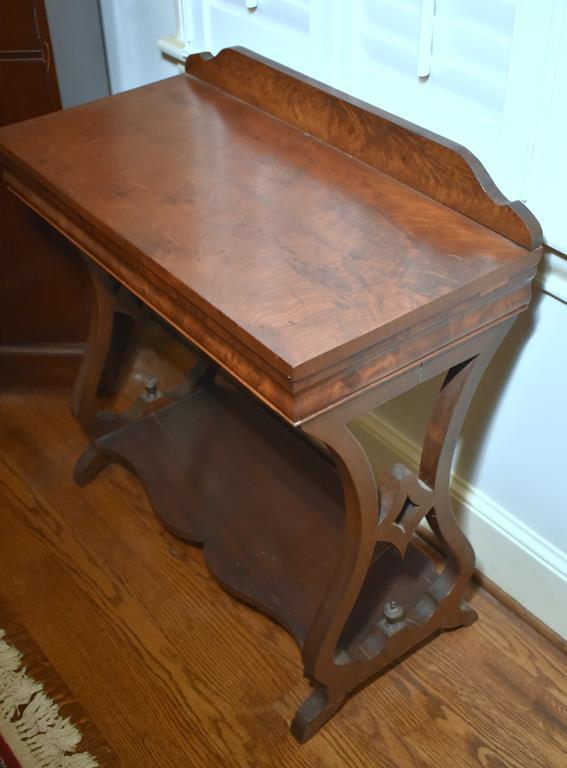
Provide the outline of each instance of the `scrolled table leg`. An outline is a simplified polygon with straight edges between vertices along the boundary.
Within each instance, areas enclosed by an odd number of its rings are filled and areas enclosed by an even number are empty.
[[[349,427],[354,412],[352,400],[343,409],[340,405],[302,424],[303,430],[327,446],[343,485],[345,516],[340,559],[302,648],[306,676],[313,681],[314,691],[297,713],[292,730],[301,741],[311,737],[340,706],[350,691],[367,681],[438,630],[471,624],[477,615],[463,600],[463,593],[474,568],[474,551],[453,516],[449,487],[451,463],[464,418],[477,385],[492,356],[513,322],[509,320],[485,332],[460,352],[466,359],[459,359],[459,350],[450,350],[439,358],[439,366],[429,366],[429,377],[446,371],[426,432],[419,471],[415,473],[401,463],[390,468],[378,483],[365,451]],[[422,519],[427,518],[447,560],[441,570],[415,545],[414,534]],[[372,407],[409,388],[406,371],[400,375],[399,391],[390,380],[385,389],[364,394],[364,404]]]
[[[297,712],[292,722],[291,732],[300,743],[304,743],[312,737],[335,713],[341,706],[344,700],[344,693],[331,690],[324,686],[316,684],[311,693]]]
[[[97,412],[97,397],[104,382],[111,386],[118,378],[118,371],[124,349],[134,325],[140,327],[149,314],[144,306],[96,265],[88,260],[86,267],[88,274],[88,289],[90,316],[87,346],[72,395],[72,411],[91,441],[76,463],[73,478],[78,485],[85,485],[115,459],[98,444],[98,439],[198,389],[213,382],[218,366],[206,357],[198,357],[195,365],[187,373],[184,382],[176,390],[163,392],[157,390],[157,381],[146,383],[146,393],[138,398],[126,413]],[[117,318],[128,319],[129,324],[115,322]],[[121,338],[116,338],[117,329]]]
[[[89,329],[86,349],[73,390],[72,399],[72,412],[88,435],[91,436],[96,420],[96,399],[99,386],[105,367],[112,341],[114,318],[116,308],[116,288],[111,279],[99,268],[89,261],[86,266],[88,277]]]
[[[454,628],[472,623],[476,618],[476,612],[460,599],[460,595],[471,577],[474,569],[475,557],[472,547],[457,523],[453,511],[450,492],[450,474],[454,452],[467,411],[478,384],[496,350],[511,326],[510,321],[495,328],[477,355],[451,367],[444,378],[426,431],[419,470],[419,478],[435,490],[433,504],[427,515],[427,520],[447,559],[444,571],[434,586],[435,597],[440,602],[447,598],[450,593],[454,594],[453,607],[443,623],[444,628]]]
[[[130,341],[134,325],[140,319],[142,310],[115,280],[89,259],[85,259],[86,280],[89,308],[89,328],[86,349],[73,389],[71,405],[72,412],[91,441],[123,423],[122,417],[107,413],[97,412],[97,395],[102,394],[108,396],[114,393],[117,383],[124,352]],[[108,465],[109,459],[103,456],[92,442],[77,461],[74,471],[74,480],[80,485],[86,484]]]

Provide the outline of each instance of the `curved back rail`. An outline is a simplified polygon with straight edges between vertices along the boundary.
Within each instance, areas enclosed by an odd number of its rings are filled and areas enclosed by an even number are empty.
[[[331,145],[474,220],[490,229],[531,250],[542,244],[542,233],[538,221],[522,203],[508,201],[496,186],[479,160],[462,146],[379,109],[242,49],[224,49],[215,57],[205,54],[194,54],[187,59],[186,72]]]

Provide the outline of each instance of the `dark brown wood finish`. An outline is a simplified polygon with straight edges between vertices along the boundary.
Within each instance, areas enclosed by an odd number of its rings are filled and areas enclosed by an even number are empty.
[[[1,132],[7,185],[151,306],[294,423],[422,355],[525,305],[539,252],[531,252],[382,173],[217,89],[190,76],[182,76]]]
[[[37,390],[46,389],[69,390],[77,372],[84,349],[87,321],[84,291],[76,248],[18,200],[0,182],[0,390]],[[0,126],[22,121],[61,109],[57,77],[52,54],[48,24],[43,0],[2,0],[0,11]]]
[[[45,8],[43,0],[3,0],[0,30],[0,125],[7,125],[61,109],[61,104],[58,85],[51,48],[51,44]]]
[[[542,242],[541,226],[522,202],[510,202],[502,194],[478,159],[464,147],[341,92],[305,77],[297,78],[297,74],[254,53],[240,49],[225,49],[215,57],[198,54],[189,57],[186,64],[187,72],[316,137],[438,201],[456,210],[530,249],[538,247]]]
[[[474,552],[453,518],[449,492],[449,477],[455,444],[468,406],[483,371],[511,325],[510,320],[437,357],[433,365],[419,368],[420,381],[449,368],[435,404],[423,448],[422,464],[418,476],[399,463],[386,470],[378,487],[363,448],[347,425],[354,415],[360,415],[408,388],[405,373],[309,421],[303,428],[329,448],[341,479],[345,504],[345,519],[340,558],[310,628],[303,651],[306,672],[314,683],[314,691],[297,714],[292,729],[301,741],[311,737],[337,709],[351,691],[439,629],[450,629],[472,623],[476,616],[461,599],[474,568]],[[419,523],[427,516],[447,560],[438,574],[427,557],[417,561],[412,557],[411,543]]]
[[[0,594],[19,617],[23,633],[31,635],[79,708],[68,711],[88,736],[84,721],[94,723],[99,735],[88,747],[108,767],[98,745],[115,751],[119,768],[220,768],[489,768],[564,768],[567,739],[565,696],[567,657],[480,588],[469,596],[481,619],[465,631],[444,632],[352,697],[343,708],[310,742],[300,745],[289,735],[289,715],[308,691],[297,646],[287,632],[266,617],[227,595],[209,574],[200,549],[180,541],[159,524],[136,477],[115,464],[88,487],[78,487],[71,481],[72,464],[85,443],[81,428],[70,415],[67,396],[6,394],[0,400]],[[184,366],[169,383],[164,364],[156,364],[154,352],[145,347],[136,360],[126,390],[114,404],[121,411],[140,390],[138,374],[154,371],[164,387],[176,385]],[[32,672],[44,681],[44,667],[37,665],[0,604],[0,624],[24,652]]]
[[[358,687],[439,630],[470,624],[477,616],[461,599],[475,563],[472,549],[455,522],[450,505],[449,478],[453,452],[468,405],[484,369],[518,313],[526,306],[539,255],[537,226],[523,208],[499,199],[484,172],[456,147],[243,54],[234,50],[211,60],[191,58],[186,75],[0,133],[8,187],[89,255],[91,318],[88,348],[74,392],[73,410],[91,440],[75,469],[76,482],[86,484],[111,462],[123,463],[142,478],[156,512],[174,534],[203,544],[208,567],[227,589],[280,621],[296,637],[313,691],[297,714],[291,729],[301,742],[310,738]],[[119,363],[112,337],[120,316],[142,320],[147,306],[205,353],[181,389],[163,396],[155,383],[126,415],[97,414],[97,392]],[[418,475],[399,463],[387,469],[379,484],[349,423],[387,400],[444,371],[446,375],[433,408]],[[426,516],[446,559],[440,567],[415,547],[415,528]],[[240,383],[265,403],[254,403]]]
[[[303,430],[328,447],[336,467],[311,444],[300,441],[294,431],[223,379],[192,392],[161,410],[102,435],[79,461],[76,479],[88,482],[111,461],[120,462],[142,477],[152,505],[171,533],[187,540],[204,543],[207,567],[228,590],[275,618],[292,633],[302,650],[306,673],[316,687],[296,717],[292,730],[302,742],[311,737],[340,706],[349,692],[436,631],[469,624],[477,617],[461,600],[474,567],[474,552],[453,520],[448,491],[452,454],[469,401],[490,358],[511,325],[510,320],[441,355],[421,372],[424,381],[449,367],[427,432],[419,478],[402,465],[391,467],[378,488],[363,449],[349,429],[347,421],[412,386],[412,377],[405,374],[367,392],[362,403],[358,397],[307,422]],[[447,560],[438,574],[428,558],[418,554],[411,540],[420,521],[427,517]],[[393,601],[404,610],[395,626],[384,625],[383,607]],[[346,519],[341,515],[342,498],[346,501]],[[310,553],[317,542],[316,558]]]

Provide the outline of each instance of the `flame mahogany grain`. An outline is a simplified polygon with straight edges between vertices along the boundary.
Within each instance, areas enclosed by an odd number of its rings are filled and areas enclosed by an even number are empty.
[[[468,157],[422,131],[389,120],[374,109],[356,105],[239,52],[228,51],[209,61],[192,57],[187,64],[189,74],[0,131],[0,149],[8,187],[75,242],[96,261],[294,424],[395,370],[527,304],[538,252],[511,241],[537,244],[537,229],[528,213],[494,201],[486,175],[467,165]]]
[[[187,72],[308,133],[462,213],[523,246],[533,249],[542,244],[541,226],[522,202],[511,202],[499,191],[486,170],[473,154],[458,144],[332,88],[295,73],[256,54],[242,49],[225,49],[213,58],[202,54],[189,57],[186,66]]]
[[[190,57],[185,75],[0,131],[0,152],[8,188],[84,250],[89,264],[91,318],[88,347],[76,385],[72,409],[91,441],[76,465],[75,480],[87,484],[113,460],[128,466],[142,479],[157,514],[174,534],[203,544],[208,568],[228,590],[279,620],[296,637],[313,691],[296,713],[291,730],[301,742],[313,736],[352,692],[438,631],[470,624],[477,616],[462,599],[474,567],[474,551],[454,520],[449,493],[451,461],[466,411],[483,372],[517,315],[529,303],[531,284],[541,253],[539,225],[521,204],[504,201],[479,163],[458,146],[241,51],[229,50],[214,58]],[[166,405],[142,397],[127,415],[98,414],[95,405],[102,378],[114,378],[116,317],[122,314],[137,324],[144,313],[135,296],[204,353],[177,399],[169,392]],[[377,479],[365,451],[348,424],[373,408],[439,374],[445,374],[432,409],[418,472],[396,463]],[[415,529],[426,517],[445,558],[438,566],[415,547]]]

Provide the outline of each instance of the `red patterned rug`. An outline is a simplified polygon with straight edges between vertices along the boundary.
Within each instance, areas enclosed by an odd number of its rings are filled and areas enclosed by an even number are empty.
[[[22,768],[21,764],[18,762],[10,749],[8,745],[0,734],[0,768]]]

